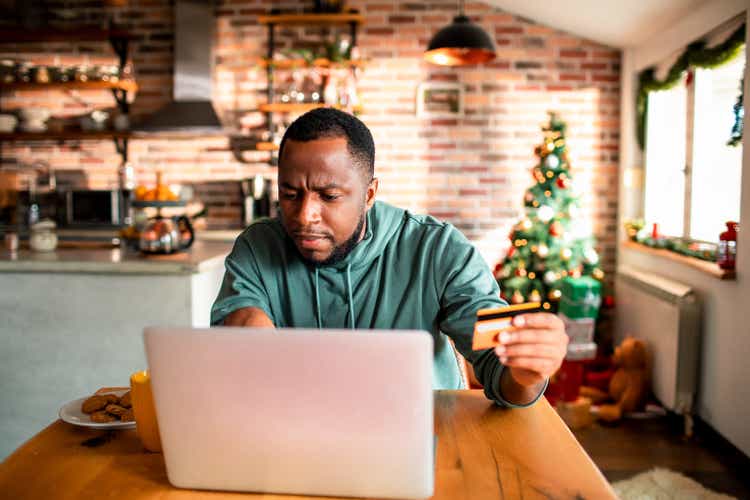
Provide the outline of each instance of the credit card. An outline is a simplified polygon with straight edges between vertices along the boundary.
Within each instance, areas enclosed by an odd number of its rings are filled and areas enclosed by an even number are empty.
[[[518,304],[497,308],[482,309],[477,312],[477,319],[475,326],[472,346],[473,350],[479,350],[492,348],[500,344],[499,339],[500,333],[514,329],[512,325],[512,319],[515,315],[539,312],[542,310],[540,302],[531,302],[530,303]]]

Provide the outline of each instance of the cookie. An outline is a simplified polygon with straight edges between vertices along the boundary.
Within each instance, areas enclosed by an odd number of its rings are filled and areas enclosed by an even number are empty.
[[[119,405],[115,404],[110,404],[105,407],[105,410],[108,414],[116,416],[120,416],[127,411],[127,409]]]
[[[128,391],[120,398],[118,404],[123,407],[127,408],[131,408],[132,406],[131,395],[130,391]]]
[[[101,423],[106,423],[116,421],[116,417],[104,411],[97,411],[91,414],[91,418],[92,422]]]
[[[82,404],[81,411],[87,414],[91,414],[97,411],[104,409],[110,402],[105,395],[94,395],[85,400]]]

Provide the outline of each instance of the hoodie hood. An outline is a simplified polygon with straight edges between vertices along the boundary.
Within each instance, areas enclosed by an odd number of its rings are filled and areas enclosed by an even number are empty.
[[[405,214],[405,210],[389,206],[379,201],[375,201],[372,208],[366,213],[365,234],[363,238],[344,259],[334,264],[317,266],[321,269],[334,268],[341,271],[349,267],[354,270],[367,266],[382,254],[388,243],[400,228],[400,224]]]
[[[401,221],[404,215],[404,210],[393,207],[388,211],[380,201],[375,201],[372,208],[366,212],[365,235],[345,258],[334,264],[322,266],[314,266],[314,305],[316,317],[317,327],[322,329],[323,323],[321,310],[320,289],[320,280],[321,270],[333,269],[336,273],[345,272],[345,296],[348,308],[348,325],[349,329],[355,329],[355,305],[353,295],[352,270],[356,271],[369,265],[382,254],[387,244],[399,229]]]

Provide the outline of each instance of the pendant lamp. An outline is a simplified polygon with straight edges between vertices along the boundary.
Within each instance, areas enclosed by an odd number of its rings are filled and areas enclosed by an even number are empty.
[[[463,1],[461,1],[459,15],[454,18],[452,23],[438,31],[432,38],[424,55],[425,60],[436,65],[451,66],[473,65],[489,61],[495,58],[496,54],[493,42],[489,35],[478,25],[472,22],[463,12]]]

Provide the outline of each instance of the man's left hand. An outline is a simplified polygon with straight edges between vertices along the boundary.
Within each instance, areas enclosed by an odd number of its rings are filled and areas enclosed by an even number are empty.
[[[515,329],[501,333],[499,340],[501,344],[494,349],[502,364],[508,368],[513,379],[520,385],[526,387],[531,387],[542,383],[559,369],[567,352],[568,338],[562,320],[552,313],[536,313],[516,316],[513,320],[513,325]]]

